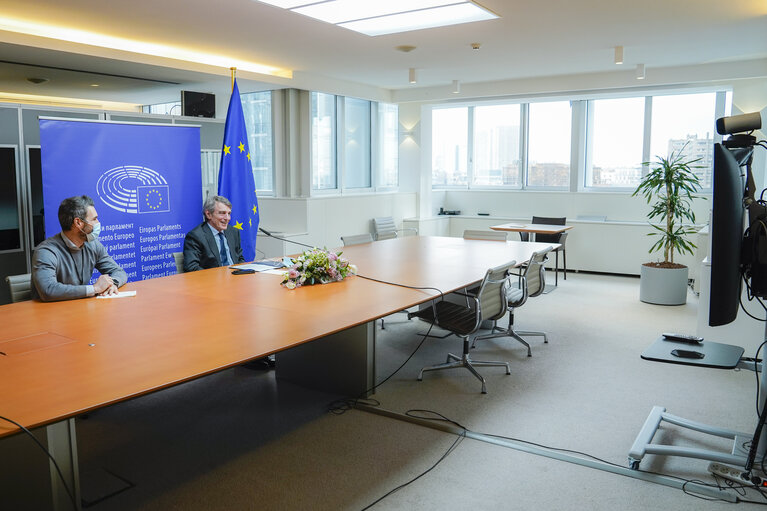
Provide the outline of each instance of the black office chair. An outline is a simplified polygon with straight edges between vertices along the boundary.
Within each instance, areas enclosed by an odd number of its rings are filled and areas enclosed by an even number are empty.
[[[556,234],[536,234],[535,241],[545,243],[556,243],[562,245],[555,250],[555,286],[558,282],[558,257],[560,250],[563,255],[563,263],[564,281],[567,277],[566,254],[565,242],[567,237],[567,232]],[[566,225],[566,217],[541,217],[533,216],[531,224]],[[529,241],[529,233],[520,232],[520,237],[521,241]]]
[[[531,357],[531,348],[529,343],[524,340],[522,336],[543,336],[544,343],[548,343],[546,332],[536,331],[523,331],[514,329],[514,310],[525,304],[528,298],[535,297],[541,295],[545,288],[545,264],[547,260],[547,254],[551,251],[552,247],[547,248],[533,253],[523,273],[519,275],[519,279],[517,285],[507,289],[508,306],[509,316],[508,327],[504,329],[496,326],[495,321],[492,331],[497,333],[492,333],[475,337],[471,348],[475,348],[477,340],[505,337],[511,337],[527,347],[527,356]]]
[[[494,361],[476,361],[471,359],[469,354],[470,336],[478,331],[483,321],[488,320],[494,321],[504,316],[507,306],[507,297],[506,292],[508,288],[510,272],[515,266],[515,261],[510,262],[487,270],[476,295],[466,295],[470,301],[470,306],[446,301],[440,301],[434,304],[433,310],[436,315],[436,322],[440,327],[450,331],[463,339],[463,352],[461,357],[448,353],[446,363],[425,367],[419,373],[418,380],[422,381],[424,371],[429,371],[463,367],[467,369],[482,382],[482,394],[487,393],[485,380],[473,366],[500,366],[506,368],[506,374],[510,374],[510,368],[508,362]]]

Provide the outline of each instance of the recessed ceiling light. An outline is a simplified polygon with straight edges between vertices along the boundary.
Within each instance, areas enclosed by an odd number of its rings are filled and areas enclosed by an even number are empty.
[[[326,0],[322,1],[302,0],[258,0],[264,3],[283,8],[323,21],[368,35],[373,36],[452,25],[498,18],[499,16],[470,0],[388,0],[384,2],[376,0]]]
[[[26,80],[31,83],[36,85],[48,82],[49,80],[48,78],[38,77],[30,77],[26,79]]]
[[[89,85],[92,87],[98,87],[101,85],[97,83],[93,83]]]
[[[405,53],[408,53],[416,49],[416,46],[408,45],[400,45],[395,47],[395,50]]]

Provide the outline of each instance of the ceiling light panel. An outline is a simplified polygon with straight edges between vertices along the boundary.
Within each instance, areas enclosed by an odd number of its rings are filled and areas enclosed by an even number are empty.
[[[498,16],[472,3],[463,3],[447,6],[408,12],[386,16],[342,23],[337,24],[339,26],[371,36],[376,36],[422,29],[439,27],[498,18]]]
[[[319,20],[372,36],[389,34],[498,18],[498,16],[470,0],[291,0],[257,0],[261,2],[283,8]]]
[[[459,3],[467,3],[460,0],[389,0],[385,1],[377,0],[332,0],[292,9],[295,12],[323,21],[334,24],[419,10]]]
[[[278,7],[285,9],[290,9],[315,3],[319,3],[317,1],[307,0],[258,0],[258,1]]]

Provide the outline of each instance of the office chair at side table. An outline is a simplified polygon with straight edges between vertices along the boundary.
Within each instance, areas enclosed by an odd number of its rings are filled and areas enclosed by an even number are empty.
[[[373,237],[369,232],[364,234],[353,235],[345,236],[341,236],[343,246],[347,246],[368,243],[373,241]]]
[[[384,240],[398,237],[399,233],[405,231],[413,231],[416,236],[418,233],[417,229],[411,228],[397,229],[392,217],[377,217],[373,219],[375,238],[377,240]]]
[[[463,305],[445,301],[439,301],[433,306],[437,324],[442,328],[446,329],[463,339],[463,352],[461,358],[449,352],[446,363],[425,367],[419,373],[418,380],[422,381],[424,372],[429,371],[464,367],[482,382],[482,394],[487,393],[485,380],[474,367],[477,366],[498,366],[506,368],[506,374],[510,374],[510,367],[507,362],[493,361],[480,361],[472,360],[469,354],[470,336],[478,331],[483,321],[500,319],[505,314],[507,306],[506,290],[508,286],[509,275],[516,262],[510,262],[487,270],[476,295],[467,295],[474,302],[468,307]]]
[[[545,263],[547,259],[547,254],[551,251],[552,247],[533,253],[524,271],[519,278],[519,287],[510,287],[506,292],[508,301],[509,321],[507,329],[503,329],[494,325],[493,332],[498,331],[500,333],[493,333],[475,337],[471,348],[476,346],[476,341],[502,337],[512,337],[527,347],[529,358],[531,354],[531,346],[520,336],[543,336],[544,343],[548,343],[546,332],[528,331],[519,331],[514,329],[514,311],[526,303],[527,299],[538,296],[543,293],[545,286]]]
[[[183,252],[174,252],[173,255],[177,271],[177,275],[178,274],[184,273],[184,263]]]
[[[9,286],[10,294],[12,303],[29,300],[32,298],[31,284],[31,273],[9,276],[5,279]]]
[[[555,286],[558,282],[558,257],[560,250],[563,255],[563,269],[564,281],[567,277],[566,254],[566,247],[565,243],[567,236],[567,232],[556,234],[536,234],[535,241],[545,243],[556,243],[562,245],[555,250]],[[566,225],[566,217],[541,217],[533,216],[531,224],[558,225]],[[524,233],[520,232],[520,241],[529,241],[529,233]]]

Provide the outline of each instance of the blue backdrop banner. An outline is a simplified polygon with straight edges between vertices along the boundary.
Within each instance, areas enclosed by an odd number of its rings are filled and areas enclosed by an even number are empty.
[[[46,237],[61,231],[57,216],[59,204],[65,198],[77,195],[88,195],[93,198],[102,228],[100,239],[116,262],[127,272],[130,281],[143,280],[177,273],[173,253],[182,251],[185,234],[202,221],[202,199],[200,137],[199,127],[188,126],[139,124],[48,119],[40,118],[40,129],[44,214]]]

